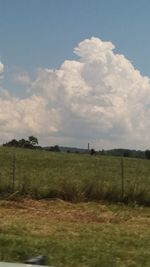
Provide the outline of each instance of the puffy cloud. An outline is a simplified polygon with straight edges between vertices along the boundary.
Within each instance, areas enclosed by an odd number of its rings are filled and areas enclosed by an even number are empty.
[[[30,85],[31,81],[29,76],[28,73],[24,72],[20,72],[18,73],[14,73],[13,76],[13,80],[16,84],[17,83],[24,85]]]
[[[53,134],[57,132],[57,128],[59,124],[59,114],[57,110],[53,108],[47,108],[47,102],[44,98],[34,95],[29,98],[24,99],[20,99],[12,97],[7,93],[4,95],[2,90],[2,94],[0,94],[0,122],[1,138],[5,141],[8,137],[11,138],[22,137],[27,135],[34,134],[38,136],[44,136],[49,134]]]
[[[150,113],[150,83],[148,77],[143,77],[126,58],[122,55],[114,54],[114,45],[110,42],[105,42],[97,38],[93,38],[82,41],[73,51],[80,58],[74,61],[68,60],[63,63],[60,68],[56,70],[48,69],[42,69],[38,71],[35,79],[30,84],[30,97],[22,99],[12,97],[4,90],[0,90],[0,129],[4,137],[8,137],[8,134],[16,136],[26,134],[36,134],[42,143],[53,142],[60,144],[86,146],[89,141],[98,148],[107,147],[122,147],[145,148],[150,145],[148,134],[150,127],[149,117]]]
[[[3,73],[4,71],[4,66],[0,61],[0,78]]]

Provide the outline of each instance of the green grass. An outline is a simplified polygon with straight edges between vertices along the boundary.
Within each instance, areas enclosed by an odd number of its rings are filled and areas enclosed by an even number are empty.
[[[149,208],[135,207],[125,206],[121,204],[117,205],[98,203],[87,203],[73,204],[61,201],[37,201],[25,200],[21,202],[13,202],[1,201],[0,204],[0,261],[22,262],[31,257],[42,254],[48,256],[48,264],[58,267],[120,267],[150,267],[150,227],[150,217]]]
[[[132,202],[146,205],[150,205],[150,160],[145,160],[124,158],[124,194],[122,195],[121,159],[118,157],[94,156],[68,153],[59,153],[21,149],[12,149],[2,147],[0,150],[0,190],[1,198],[6,198],[13,192],[18,192],[18,195],[30,195],[31,197],[39,199],[44,198],[60,198],[64,200],[76,202],[94,200],[107,200],[113,202],[117,202],[121,201],[128,202]],[[14,187],[13,184],[13,160],[14,154],[16,159],[15,170],[15,176]]]
[[[57,153],[17,149],[0,148],[0,193],[1,197],[0,206],[0,261],[22,262],[31,257],[42,254],[48,256],[48,264],[59,267],[149,267],[150,265],[150,226],[150,209],[145,206],[150,204],[150,161],[146,160],[124,158],[124,196],[122,196],[122,192],[121,158],[117,157],[95,156],[66,153]],[[14,176],[13,163],[14,154],[16,159],[15,166],[15,174]],[[51,201],[45,200],[36,201],[32,199],[45,199],[43,198],[51,199]],[[14,199],[18,197],[17,201],[7,201],[3,199]],[[65,202],[61,200],[54,201],[55,198],[69,201],[71,202]],[[128,205],[120,204],[121,201],[128,202]],[[118,205],[110,204],[118,201]],[[13,177],[16,179],[13,186]],[[13,192],[18,192],[13,197]],[[106,202],[98,202],[102,200]]]

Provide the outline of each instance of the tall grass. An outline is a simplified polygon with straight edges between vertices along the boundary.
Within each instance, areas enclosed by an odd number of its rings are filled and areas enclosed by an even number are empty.
[[[42,151],[36,151],[21,149],[0,148],[0,191],[1,197],[6,197],[12,193],[17,191],[19,195],[28,195],[34,198],[59,198],[70,201],[76,202],[94,200],[106,200],[116,202],[120,201],[129,202],[133,202],[150,205],[150,163],[148,160],[132,159],[126,158],[123,162],[123,170],[122,167],[122,160],[118,157],[96,156],[76,154],[66,153],[58,153]],[[15,164],[14,161],[14,155],[15,157]]]

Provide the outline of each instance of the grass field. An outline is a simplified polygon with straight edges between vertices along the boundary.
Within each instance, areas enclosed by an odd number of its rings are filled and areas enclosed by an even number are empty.
[[[70,203],[59,200],[55,201],[47,201],[43,200],[37,201],[28,199],[18,202],[0,201],[0,261],[22,262],[29,258],[40,254],[47,255],[48,259],[48,264],[58,267],[136,267],[150,267],[150,213],[148,208],[125,206],[120,204],[116,205],[90,202],[86,203]]]
[[[127,158],[123,160],[117,157],[95,156],[66,153],[57,153],[42,151],[37,151],[17,149],[0,148],[0,155],[0,261],[22,262],[31,257],[41,254],[48,256],[48,264],[58,267],[150,267],[150,209],[148,206],[150,203],[150,161],[146,160],[132,159]],[[127,204],[121,204],[121,201]]]
[[[84,155],[67,153],[59,153],[21,149],[13,149],[1,147],[0,150],[0,192],[1,198],[7,198],[11,193],[15,192],[19,195],[29,195],[33,198],[39,199],[44,198],[59,198],[65,200],[74,202],[100,200],[106,200],[115,202],[122,201],[139,203],[143,205],[150,205],[150,161],[137,159],[124,158],[123,167],[121,164],[121,158],[117,157],[99,156]]]

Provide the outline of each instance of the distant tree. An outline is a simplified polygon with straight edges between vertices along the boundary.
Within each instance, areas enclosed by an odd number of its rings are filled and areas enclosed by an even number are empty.
[[[37,138],[33,136],[30,136],[28,137],[30,144],[34,146],[38,144],[38,139]]]
[[[130,157],[132,153],[131,154],[131,150],[127,149],[125,149],[123,153],[123,156],[126,157]]]
[[[61,150],[59,146],[57,145],[53,146],[52,145],[49,149],[49,151],[58,152],[62,151]]]
[[[61,151],[59,146],[57,145],[56,145],[53,147],[55,152],[60,152]]]
[[[10,141],[4,144],[3,145],[3,146],[14,147],[26,148],[35,149],[35,148],[37,149],[41,149],[41,147],[39,146],[34,146],[39,143],[38,142],[38,141],[36,137],[31,136],[30,135],[29,140],[27,140],[23,139],[23,138],[18,141],[14,139],[13,139]]]
[[[21,147],[26,147],[26,145],[30,142],[24,139],[20,139],[18,142],[18,146]]]
[[[15,139],[12,139],[12,140],[8,142],[5,144],[3,144],[3,146],[14,147],[18,147],[19,146],[19,142]]]
[[[146,150],[145,153],[145,157],[148,159],[150,159],[150,150]]]
[[[105,150],[103,149],[102,148],[101,155],[105,155]]]

